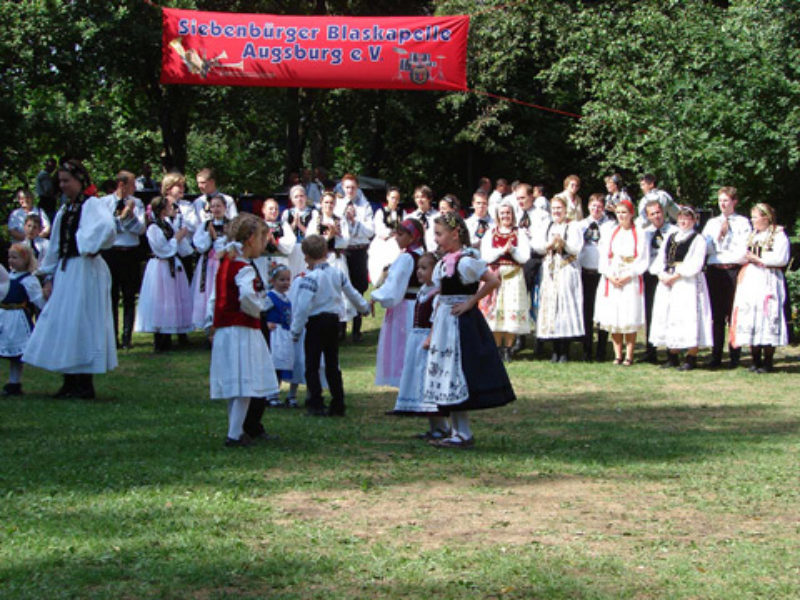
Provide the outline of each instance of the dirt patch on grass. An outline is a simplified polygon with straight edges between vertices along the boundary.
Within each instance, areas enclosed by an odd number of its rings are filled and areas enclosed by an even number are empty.
[[[576,542],[591,550],[626,554],[654,544],[674,545],[711,543],[731,539],[767,539],[791,523],[797,524],[797,517],[790,515],[770,515],[769,519],[705,512],[684,506],[664,493],[664,487],[658,484],[622,484],[618,481],[599,482],[577,478],[531,478],[523,482],[456,480],[444,482],[418,483],[366,491],[306,492],[294,491],[272,498],[271,503],[279,510],[278,523],[289,525],[299,522],[333,528],[371,543],[410,545],[423,549],[433,549],[455,543],[475,545],[512,546],[529,544],[562,545]]]

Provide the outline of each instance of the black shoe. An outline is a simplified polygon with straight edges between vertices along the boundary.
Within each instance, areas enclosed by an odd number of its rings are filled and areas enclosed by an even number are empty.
[[[680,366],[678,354],[668,353],[667,361],[661,364],[661,369],[672,368],[677,368]]]
[[[325,417],[329,415],[327,408],[323,406],[318,407],[306,407],[306,415],[314,417]]]
[[[2,396],[19,396],[23,395],[21,383],[7,383],[2,390]]]
[[[677,369],[680,371],[690,371],[695,369],[696,365],[696,356],[685,356],[685,362]]]
[[[551,357],[550,362],[553,363],[557,363],[559,360],[559,354],[554,352]]]
[[[511,353],[516,354],[525,347],[525,336],[523,335],[516,336],[513,344],[511,348]]]
[[[245,447],[250,446],[253,442],[251,438],[244,432],[241,437],[238,439],[227,437],[224,443],[225,447]]]
[[[59,390],[51,397],[56,398],[69,398],[74,397],[75,390],[77,385],[77,376],[72,374],[63,374],[63,383]]]
[[[657,350],[653,349],[647,349],[645,356],[644,361],[653,364],[658,364]]]
[[[326,411],[326,415],[330,417],[345,417],[345,407],[339,407],[335,408],[330,406]]]
[[[362,341],[363,341],[363,334],[359,332],[353,332],[352,337],[353,344],[354,343],[358,343]]]
[[[558,362],[561,363],[567,363],[568,361],[568,355],[566,354],[561,354],[558,359]]]
[[[705,366],[709,369],[713,370],[718,368],[722,366],[720,365],[722,364],[721,359],[715,358],[713,358],[707,362]]]
[[[252,436],[249,436],[253,442],[258,442],[275,441],[280,439],[280,436],[271,434],[269,434],[265,431],[262,431],[257,434]]]
[[[93,383],[93,378],[91,374],[80,374],[75,376],[76,378],[76,384],[73,390],[71,397],[82,399],[93,399],[96,397]]]

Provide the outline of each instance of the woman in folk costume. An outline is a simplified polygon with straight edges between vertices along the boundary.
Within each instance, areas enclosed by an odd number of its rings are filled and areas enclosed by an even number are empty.
[[[709,347],[713,345],[711,311],[708,289],[703,271],[706,255],[706,239],[694,230],[697,218],[693,207],[681,206],[677,218],[679,231],[670,234],[662,245],[650,271],[659,278],[654,299],[649,341],[654,346],[667,346],[669,359],[661,367],[678,367],[682,372],[696,368],[697,353],[700,346]],[[679,365],[679,352],[682,348],[687,350],[684,363]]]
[[[610,332],[615,354],[614,364],[628,366],[632,365],[637,332],[645,323],[644,288],[642,275],[649,266],[649,256],[644,232],[635,226],[633,220],[634,210],[631,202],[623,199],[617,205],[616,212],[618,224],[607,237],[601,237],[599,251],[600,256],[598,270],[602,276],[600,280],[595,303],[595,321],[599,327]],[[625,354],[623,359],[623,343]]]
[[[436,404],[440,413],[451,415],[451,431],[449,437],[430,440],[435,446],[449,448],[467,448],[475,445],[467,411],[500,407],[515,400],[515,396],[503,364],[498,355],[492,334],[477,305],[481,298],[500,285],[499,278],[489,271],[486,262],[476,256],[470,246],[469,232],[463,220],[453,212],[435,218],[435,242],[444,255],[434,269],[433,284],[441,290],[434,308],[433,323],[428,345],[429,351],[423,391],[424,402]]]
[[[481,300],[480,307],[492,332],[502,360],[506,362],[511,362],[512,347],[516,336],[530,334],[529,300],[522,266],[530,257],[530,247],[527,233],[516,227],[513,203],[504,199],[497,207],[496,223],[481,240],[481,256],[489,265],[490,271],[497,275],[501,283],[500,287]]]
[[[747,262],[740,272],[733,307],[731,328],[731,347],[750,345],[753,363],[749,370],[760,373],[772,372],[775,347],[788,344],[787,326],[783,310],[786,294],[783,270],[790,258],[790,247],[788,238],[782,227],[776,224],[775,211],[768,203],[757,203],[751,212],[752,232],[748,241]]]
[[[225,199],[221,196],[213,196],[209,203],[211,217],[198,227],[193,236],[193,244],[199,255],[192,283],[192,319],[195,329],[202,329],[205,325],[208,300],[213,291],[215,279],[219,264],[218,254],[222,251],[227,241],[224,229],[229,220],[225,215],[227,207]]]
[[[318,218],[319,212],[316,208],[309,206],[306,191],[303,185],[293,185],[289,192],[289,198],[292,206],[283,212],[282,221],[290,227],[295,238],[295,243],[288,256],[288,264],[293,278],[305,270],[306,266],[301,247],[302,240],[306,237],[308,228],[314,217]]]
[[[321,199],[320,211],[314,215],[307,229],[308,234],[317,234],[322,236],[327,240],[329,252],[327,262],[345,274],[349,278],[349,270],[344,252],[347,247],[349,238],[349,230],[347,222],[334,213],[336,198],[332,192],[324,192]],[[356,309],[343,293],[342,310],[340,317],[340,323],[346,323],[358,314]]]
[[[386,310],[379,337],[375,381],[375,385],[399,387],[407,338],[413,324],[414,306],[420,283],[417,278],[417,260],[424,251],[424,229],[421,223],[414,219],[406,219],[396,228],[395,239],[402,252],[389,268],[386,278],[382,285],[373,291],[371,295],[372,303],[379,302]]]
[[[566,216],[566,200],[561,196],[554,196],[551,200],[551,210],[552,222],[535,233],[533,247],[536,252],[544,256],[541,268],[540,299],[537,320],[537,339],[553,339],[553,354],[550,361],[564,363],[568,361],[570,339],[584,337],[583,316],[583,293],[580,266],[577,258],[583,246],[584,240],[579,222],[568,220]]]
[[[274,198],[268,198],[265,202],[263,208],[263,215],[267,228],[267,245],[264,253],[256,262],[266,260],[267,271],[271,272],[278,264],[289,266],[289,257],[292,253],[296,244],[296,239],[291,227],[279,218],[280,210],[278,203]]]
[[[391,187],[387,189],[386,204],[376,211],[373,219],[375,236],[371,242],[368,252],[368,270],[371,283],[376,287],[381,284],[390,266],[401,253],[395,238],[394,233],[402,218],[402,212],[399,207],[400,199],[400,193],[397,187]]]
[[[150,203],[154,220],[147,229],[146,236],[153,255],[148,261],[143,278],[139,296],[139,307],[136,317],[135,332],[150,332],[154,334],[154,350],[158,352],[170,349],[170,334],[183,334],[192,330],[192,299],[186,272],[180,255],[185,254],[190,246],[188,228],[184,226],[177,229],[170,219],[176,214],[177,209],[170,198],[156,197]]]
[[[64,374],[64,383],[56,396],[90,398],[95,396],[92,375],[113,369],[118,365],[110,296],[111,278],[106,262],[99,256],[99,251],[112,247],[116,233],[113,217],[101,199],[83,194],[91,185],[88,173],[79,161],[69,159],[58,170],[59,185],[68,202],[58,210],[51,229],[50,248],[38,272],[52,278],[52,291],[29,340],[22,358],[23,362]]]

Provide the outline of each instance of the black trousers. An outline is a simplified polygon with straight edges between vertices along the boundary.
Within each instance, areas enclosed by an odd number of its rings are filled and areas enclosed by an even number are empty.
[[[720,268],[709,265],[706,272],[706,276],[709,289],[713,326],[713,360],[721,360],[724,345],[726,321],[730,322],[738,275],[740,270],[739,266],[731,268]]]
[[[643,275],[644,286],[645,304],[646,334],[646,340],[648,349],[653,348],[649,341],[649,337],[652,320],[652,314],[655,294],[659,281],[658,277],[646,271]]]
[[[306,335],[304,344],[305,358],[305,376],[308,395],[306,405],[307,410],[318,410],[324,407],[322,396],[322,388],[319,375],[321,356],[325,356],[325,373],[328,383],[331,396],[330,412],[344,412],[344,391],[338,356],[339,350],[338,334],[339,330],[339,318],[337,314],[331,313],[323,313],[310,317],[306,325]]]
[[[585,332],[583,340],[583,347],[584,359],[591,358],[592,352],[594,322],[593,322],[595,303],[598,285],[602,276],[596,271],[581,270],[581,276],[583,291],[583,319]],[[598,332],[597,355],[597,360],[603,360],[605,357],[605,352],[608,340],[608,332],[599,328]]]
[[[119,321],[118,308],[121,295],[123,307],[123,320],[122,341],[123,345],[130,343],[135,319],[136,298],[140,285],[140,267],[138,247],[114,247],[102,253],[108,265],[112,279],[111,294],[112,310],[115,334],[115,338],[119,339]]]
[[[349,274],[349,278],[354,288],[363,295],[368,288],[369,282],[367,264],[368,266],[368,247],[361,248],[347,249],[346,258]],[[360,333],[362,321],[362,316],[359,314],[353,318],[353,333],[356,335]]]

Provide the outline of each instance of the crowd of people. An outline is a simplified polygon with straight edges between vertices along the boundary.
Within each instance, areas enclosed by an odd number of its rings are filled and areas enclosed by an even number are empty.
[[[136,193],[153,180],[124,170],[117,173],[113,192],[99,196],[81,162],[69,159],[57,166],[58,193],[37,179],[37,190],[45,204],[60,196],[61,205],[52,220],[26,189],[17,192],[19,207],[9,216],[9,270],[0,270],[0,355],[10,359],[11,367],[4,394],[20,394],[23,362],[64,374],[60,397],[94,398],[93,375],[115,368],[118,348],[131,348],[132,332],[152,333],[154,352],[170,351],[173,334],[184,345],[191,330],[207,330],[211,346],[210,397],[228,400],[227,446],[240,446],[268,436],[260,422],[266,407],[297,406],[298,385],[307,385],[306,410],[311,416],[344,416],[346,402],[337,352],[350,322],[353,342],[361,341],[362,318],[379,304],[386,308],[376,356],[375,384],[399,388],[393,414],[427,416],[430,428],[421,436],[440,447],[471,447],[474,442],[468,412],[508,404],[515,396],[504,366],[535,336],[535,356],[548,344],[554,364],[570,361],[572,341],[579,342],[582,360],[605,361],[610,336],[614,364],[631,367],[638,333],[646,331],[646,361],[658,363],[657,348],[667,349],[662,368],[696,369],[699,348],[712,348],[709,368],[721,367],[727,325],[730,367],[739,366],[742,346],[750,348],[753,372],[771,372],[775,348],[787,343],[785,268],[789,259],[789,241],[769,204],[756,203],[749,219],[735,213],[739,196],[732,186],[718,189],[719,214],[701,227],[697,209],[676,203],[649,173],[640,178],[641,196],[637,206],[617,173],[605,177],[606,193],[593,193],[583,205],[578,175],[567,176],[562,191],[547,199],[542,185],[482,179],[471,199],[470,216],[455,195],[445,194],[437,204],[432,188],[422,184],[413,191],[414,208],[403,210],[400,189],[388,187],[384,205],[374,210],[353,174],[345,174],[333,189],[322,189],[313,181],[300,181],[289,188],[289,206],[281,213],[279,202],[267,198],[259,215],[239,213],[235,199],[219,191],[212,168],[195,174],[200,197],[187,200],[185,175],[165,173],[157,196],[145,206]],[[149,256],[142,270],[141,239],[146,240]],[[323,386],[330,390],[330,405],[323,403]],[[290,386],[284,400],[280,397],[281,381]]]

